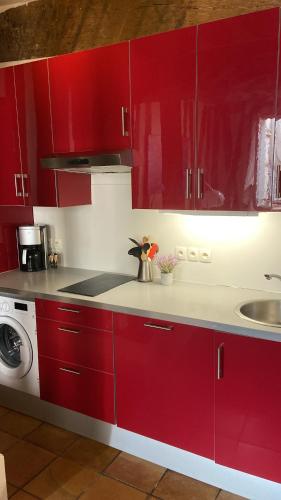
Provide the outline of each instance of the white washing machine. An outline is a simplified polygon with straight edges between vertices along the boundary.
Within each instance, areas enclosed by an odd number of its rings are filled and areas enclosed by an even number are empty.
[[[39,387],[38,353],[37,344],[35,303],[31,301],[18,300],[13,298],[0,296],[0,384],[15,389],[37,396],[40,394]]]

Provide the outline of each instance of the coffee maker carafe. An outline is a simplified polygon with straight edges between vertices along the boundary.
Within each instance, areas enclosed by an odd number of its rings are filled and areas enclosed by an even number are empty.
[[[38,225],[22,226],[17,228],[17,236],[20,270],[23,271],[33,272],[47,269],[47,227]]]

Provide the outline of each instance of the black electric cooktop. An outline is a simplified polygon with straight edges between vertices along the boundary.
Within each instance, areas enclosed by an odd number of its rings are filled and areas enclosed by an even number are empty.
[[[81,295],[89,296],[93,297],[100,294],[105,292],[122,284],[126,283],[135,279],[135,277],[127,275],[111,273],[104,273],[97,276],[71,285],[67,287],[58,290],[58,291]]]

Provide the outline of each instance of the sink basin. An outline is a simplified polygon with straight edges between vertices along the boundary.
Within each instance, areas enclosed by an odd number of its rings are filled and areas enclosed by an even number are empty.
[[[245,303],[240,306],[237,311],[238,315],[244,318],[257,323],[266,325],[271,326],[276,326],[281,327],[281,300],[259,300]]]

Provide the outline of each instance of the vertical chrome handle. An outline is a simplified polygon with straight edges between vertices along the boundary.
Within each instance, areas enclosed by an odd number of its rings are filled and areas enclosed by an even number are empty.
[[[277,164],[276,168],[277,172],[276,177],[276,196],[279,200],[281,197],[281,189],[280,184],[281,176],[280,178],[281,165],[279,164]]]
[[[121,122],[122,136],[124,137],[129,135],[128,130],[126,130],[126,115],[128,112],[128,108],[124,106],[121,106]]]
[[[192,169],[187,169],[186,172],[186,199],[190,199],[192,196]]]
[[[224,344],[222,343],[218,346],[217,353],[217,379],[219,380],[223,378],[224,374],[223,364],[224,356]]]
[[[21,174],[22,188],[23,197],[28,197],[29,195],[28,191],[26,189],[25,180],[29,179],[27,174]]]
[[[204,171],[202,168],[198,168],[197,171],[197,199],[202,199],[203,197],[203,181]]]
[[[16,197],[22,197],[23,195],[23,194],[20,190],[19,192],[18,185],[18,179],[21,179],[21,174],[14,174],[15,188],[16,193]]]

